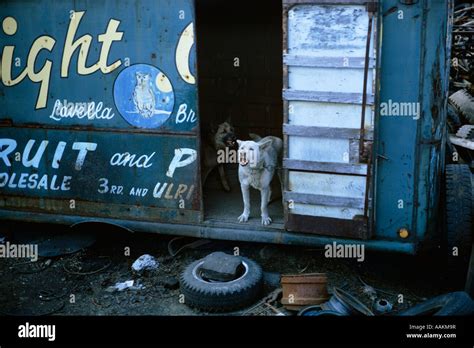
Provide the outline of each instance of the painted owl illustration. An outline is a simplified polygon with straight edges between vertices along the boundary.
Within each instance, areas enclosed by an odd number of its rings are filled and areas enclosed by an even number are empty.
[[[150,80],[151,76],[147,73],[136,72],[136,84],[135,88],[133,92],[133,100],[136,108],[139,114],[146,118],[150,118],[154,114],[155,106],[155,97],[154,93],[150,84]]]

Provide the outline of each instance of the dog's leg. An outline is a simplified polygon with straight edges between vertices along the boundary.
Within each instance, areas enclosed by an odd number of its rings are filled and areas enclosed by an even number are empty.
[[[269,217],[268,210],[268,204],[270,196],[271,191],[269,187],[266,187],[261,189],[261,211],[262,225],[266,226],[270,224],[273,220]]]
[[[238,221],[241,223],[243,222],[247,222],[250,214],[250,191],[249,193],[250,186],[248,185],[241,184],[241,188],[243,199],[244,205],[244,209],[242,214],[238,217]]]
[[[229,185],[225,174],[224,166],[223,164],[219,164],[218,167],[219,174],[220,176],[221,182],[225,191],[229,192],[231,190]]]

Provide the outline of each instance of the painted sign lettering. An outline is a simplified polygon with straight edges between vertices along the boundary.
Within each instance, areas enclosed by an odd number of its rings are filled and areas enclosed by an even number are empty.
[[[50,118],[56,121],[60,121],[65,118],[73,118],[75,117],[79,119],[86,118],[89,120],[109,120],[113,118],[115,114],[112,112],[112,108],[104,107],[102,102],[77,102],[75,103],[66,101],[65,99],[62,103],[60,100],[56,100]]]
[[[84,15],[85,11],[79,11],[70,16],[70,21],[64,45],[61,63],[61,78],[68,78],[71,60],[71,58],[76,51],[78,55],[76,71],[80,75],[87,75],[92,74],[99,70],[104,74],[110,73],[121,65],[121,61],[117,60],[113,63],[109,65],[107,61],[110,49],[114,41],[120,41],[124,33],[117,30],[121,22],[113,19],[108,22],[106,32],[98,36],[98,41],[102,44],[99,59],[96,63],[90,66],[86,66],[89,52],[93,38],[90,34],[84,35],[76,39],[75,38],[77,30]],[[3,47],[2,58],[2,81],[5,86],[13,86],[20,83],[27,77],[34,83],[40,83],[40,88],[35,108],[39,109],[47,107],[47,98],[51,77],[52,61],[47,59],[39,72],[35,72],[35,66],[38,56],[43,49],[51,52],[56,44],[56,39],[47,35],[42,35],[33,42],[28,53],[27,64],[26,68],[16,77],[12,77],[12,67],[15,50],[15,46],[11,45],[7,45]],[[13,17],[5,17],[2,24],[3,32],[7,35],[12,36],[16,34],[18,29],[18,25],[17,20]]]

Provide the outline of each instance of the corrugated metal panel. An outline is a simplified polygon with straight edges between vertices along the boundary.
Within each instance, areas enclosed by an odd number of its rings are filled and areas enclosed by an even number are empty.
[[[374,47],[376,22],[370,17],[366,6],[359,1],[326,2],[322,1],[286,1],[284,31],[286,35],[284,56],[286,85],[283,93],[287,118],[284,126],[285,142],[285,153],[287,217],[287,229],[298,231],[363,238],[368,238],[367,223],[361,224],[361,220],[367,219],[367,208],[368,164],[361,156],[360,143],[371,144],[374,120],[375,69],[376,53]],[[365,73],[365,67],[369,21],[371,21],[369,55],[367,59],[368,69]],[[365,104],[364,132],[361,131],[362,104]],[[365,97],[363,91],[365,75],[368,83]],[[359,142],[362,133],[364,138]]]

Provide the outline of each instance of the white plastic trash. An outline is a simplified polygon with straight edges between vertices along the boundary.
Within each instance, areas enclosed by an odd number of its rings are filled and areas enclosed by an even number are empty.
[[[159,263],[156,259],[156,258],[148,254],[145,254],[141,256],[132,264],[132,270],[137,273],[141,273],[145,271],[151,271],[155,270],[159,267]]]

